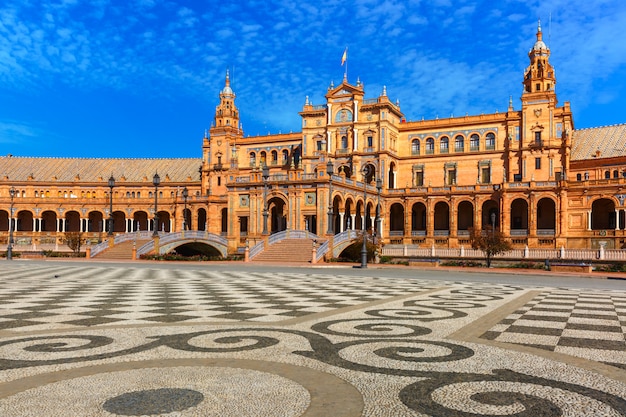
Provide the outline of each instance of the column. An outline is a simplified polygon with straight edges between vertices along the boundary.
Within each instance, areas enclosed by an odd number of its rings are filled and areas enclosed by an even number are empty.
[[[352,214],[350,215],[351,221],[351,228],[349,229],[354,230],[355,230],[355,222],[356,214]]]
[[[37,231],[36,224],[37,223],[37,219],[33,218],[33,226],[32,230],[35,231]]]
[[[359,138],[358,135],[358,128],[354,127],[353,130],[353,151],[357,151],[358,147]],[[363,149],[364,149],[366,144],[364,143]]]
[[[616,207],[615,212],[615,230],[619,230],[619,211]]]
[[[587,229],[589,232],[592,228],[592,210],[588,211],[588,225]]]
[[[339,233],[343,232],[344,230],[344,217],[345,213],[341,212],[339,214],[340,221],[339,224],[339,229],[340,227]]]

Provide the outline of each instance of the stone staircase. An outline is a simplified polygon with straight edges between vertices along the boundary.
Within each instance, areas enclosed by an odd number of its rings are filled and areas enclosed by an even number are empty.
[[[270,246],[260,254],[253,259],[254,262],[270,262],[283,263],[287,262],[310,263],[312,258],[313,241],[310,239],[285,239]]]
[[[94,257],[94,259],[123,260],[132,260],[132,255],[133,241],[126,241],[113,246],[105,250]],[[136,248],[138,249],[150,240],[136,240]]]

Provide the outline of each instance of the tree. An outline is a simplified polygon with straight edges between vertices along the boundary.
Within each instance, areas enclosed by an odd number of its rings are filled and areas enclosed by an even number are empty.
[[[65,232],[65,238],[67,246],[74,252],[74,256],[78,256],[80,252],[81,246],[83,239],[82,232]]]
[[[487,230],[476,229],[472,229],[470,233],[470,239],[472,248],[477,249],[482,251],[485,257],[487,263],[487,267],[490,267],[492,258],[497,255],[508,251],[512,249],[511,243],[503,237],[501,233],[489,226]]]

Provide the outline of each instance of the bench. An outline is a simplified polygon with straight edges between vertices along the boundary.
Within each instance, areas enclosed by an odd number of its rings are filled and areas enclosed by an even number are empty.
[[[44,253],[41,251],[20,251],[19,254],[20,258],[25,259],[33,259],[44,258]]]

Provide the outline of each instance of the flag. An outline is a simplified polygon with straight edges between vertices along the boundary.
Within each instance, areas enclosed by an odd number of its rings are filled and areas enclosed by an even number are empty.
[[[347,46],[346,49],[345,49],[341,59],[341,65],[343,66],[347,60],[347,48],[348,50]]]

